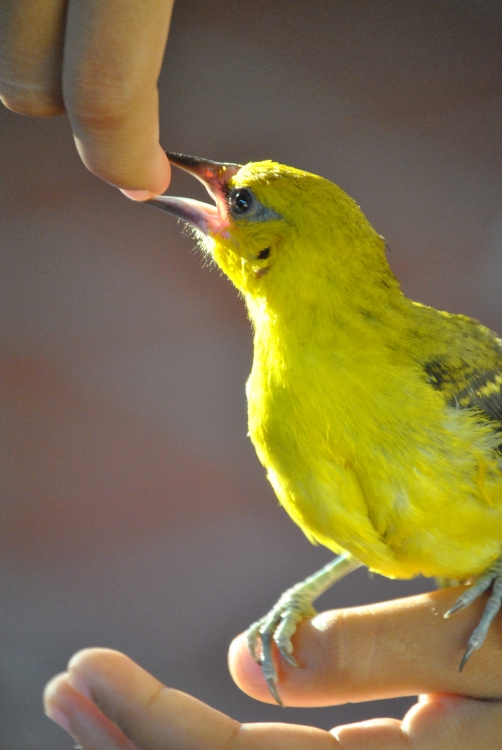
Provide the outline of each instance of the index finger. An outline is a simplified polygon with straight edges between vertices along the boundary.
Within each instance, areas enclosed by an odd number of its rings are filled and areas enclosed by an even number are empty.
[[[279,674],[278,691],[285,704],[291,706],[324,706],[427,693],[447,693],[482,699],[500,699],[502,695],[502,642],[501,617],[496,618],[481,649],[472,655],[463,671],[459,673],[459,666],[468,638],[478,623],[486,601],[485,596],[447,621],[442,616],[453,604],[462,589],[455,588],[370,606],[323,613],[301,624],[294,638],[294,654],[301,668],[293,667],[277,657],[276,662]],[[242,634],[232,644],[229,657],[230,670],[235,681],[244,692],[259,700],[273,702],[260,669],[248,653],[245,638]]]
[[[63,69],[63,97],[80,156],[90,171],[123,189],[146,191],[157,194],[163,192],[169,183],[170,171],[168,160],[159,144],[158,101],[157,81],[162,61],[174,0],[87,0],[84,4],[78,0],[70,0],[67,16]]]

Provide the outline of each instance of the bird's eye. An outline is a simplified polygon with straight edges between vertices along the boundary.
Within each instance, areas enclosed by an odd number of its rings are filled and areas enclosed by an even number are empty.
[[[231,199],[231,208],[234,213],[239,214],[243,214],[247,212],[251,208],[253,201],[253,196],[250,190],[242,188],[244,189],[238,189],[232,194]]]
[[[263,260],[268,259],[270,255],[270,247],[268,247],[259,252],[258,256],[257,257],[258,259]]]

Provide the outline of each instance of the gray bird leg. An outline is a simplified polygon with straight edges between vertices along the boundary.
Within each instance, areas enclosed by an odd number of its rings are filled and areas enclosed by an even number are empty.
[[[254,660],[260,665],[272,695],[279,705],[283,705],[276,688],[277,675],[272,656],[272,642],[275,642],[283,658],[293,666],[299,666],[293,655],[293,647],[291,639],[300,621],[313,616],[316,612],[312,603],[336,582],[363,565],[348,555],[341,555],[307,578],[284,592],[270,612],[249,627],[246,634],[248,648]],[[258,654],[258,648],[261,643],[261,658]]]

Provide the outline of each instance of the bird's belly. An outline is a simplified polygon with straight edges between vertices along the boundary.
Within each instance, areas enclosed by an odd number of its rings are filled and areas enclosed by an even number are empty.
[[[362,480],[347,462],[333,460],[320,466],[301,467],[298,463],[299,473],[285,472],[275,466],[268,467],[268,476],[282,505],[311,540],[323,544],[336,553],[347,551],[374,571],[392,577],[408,578],[420,574],[433,577],[441,576],[461,580],[481,573],[502,551],[502,513],[481,500],[478,494],[453,485],[432,487],[430,477],[413,477],[414,482],[382,482]]]
[[[453,460],[442,476],[430,463],[426,468],[409,463],[390,466],[391,471],[387,477],[360,477],[361,485],[366,501],[370,520],[380,537],[393,552],[396,565],[395,577],[420,574],[462,580],[482,572],[502,551],[502,511],[500,501],[502,490],[500,483],[494,496],[479,486],[479,467],[470,472],[456,471]]]
[[[490,466],[487,472],[489,453],[484,456],[471,451],[460,457],[455,440],[450,447],[443,441],[436,445],[430,438],[428,443],[403,443],[397,425],[392,436],[369,430],[367,425],[350,435],[333,420],[330,424],[330,435],[315,428],[322,422],[311,415],[293,422],[274,418],[274,409],[269,408],[261,419],[250,422],[250,434],[280,502],[311,540],[321,543],[336,552],[347,551],[376,572],[393,577],[410,577],[418,574],[463,579],[479,573],[502,551],[502,476]]]

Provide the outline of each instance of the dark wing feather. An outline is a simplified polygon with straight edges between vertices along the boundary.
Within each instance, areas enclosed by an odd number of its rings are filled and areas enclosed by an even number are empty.
[[[454,364],[448,361],[448,356],[436,358],[423,364],[429,382],[433,388],[442,392],[448,405],[457,408],[469,408],[477,410],[483,417],[493,423],[494,430],[502,433],[502,353],[499,340],[494,338],[493,344],[496,344],[496,351],[491,347],[490,367],[484,370],[478,365],[461,360]]]

